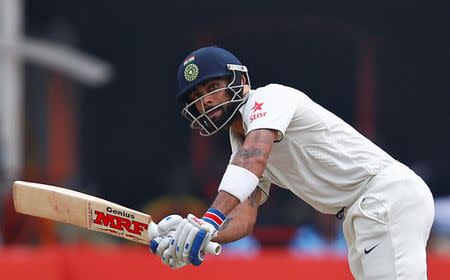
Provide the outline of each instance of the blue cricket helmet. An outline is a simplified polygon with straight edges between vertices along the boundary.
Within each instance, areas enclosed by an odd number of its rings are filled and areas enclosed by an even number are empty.
[[[178,82],[179,90],[176,97],[177,101],[185,105],[181,112],[182,114],[190,123],[191,129],[200,129],[200,135],[209,136],[230,125],[240,107],[246,102],[248,95],[244,90],[246,87],[250,90],[250,82],[247,68],[232,54],[227,50],[214,46],[199,49],[187,56],[180,66],[178,72]],[[197,86],[211,80],[225,77],[230,79],[226,87],[212,91],[194,100],[189,100],[188,95]],[[203,98],[216,92],[224,89],[231,99],[218,104],[211,108],[205,108]],[[217,110],[223,112],[219,118],[210,118],[208,114]],[[203,109],[199,112],[195,106],[196,103],[202,104]],[[244,75],[245,79],[241,79]]]
[[[230,52],[222,48],[215,46],[211,46],[198,49],[190,54],[186,58],[180,66],[178,72],[178,88],[179,90],[176,97],[177,101],[182,102],[186,101],[186,95],[194,89],[198,85],[215,78],[227,77],[233,75],[233,71],[229,69],[228,65],[242,66],[241,62]]]

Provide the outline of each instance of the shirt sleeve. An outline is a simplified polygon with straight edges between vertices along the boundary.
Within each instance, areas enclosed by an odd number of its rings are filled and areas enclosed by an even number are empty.
[[[261,191],[261,197],[259,202],[259,206],[263,204],[268,200],[271,183],[270,181],[263,177],[264,178],[260,178],[259,181],[258,186]]]
[[[262,88],[259,88],[252,93],[250,95],[243,111],[243,119],[247,134],[252,131],[258,129],[272,129],[278,131],[277,142],[281,140],[293,117],[300,104],[300,96],[293,90],[287,87],[274,84],[272,84]]]
[[[229,133],[231,149],[232,152],[229,161],[229,163],[231,163],[234,157],[239,150],[243,143],[243,140],[238,137],[235,133],[234,134],[230,128]]]

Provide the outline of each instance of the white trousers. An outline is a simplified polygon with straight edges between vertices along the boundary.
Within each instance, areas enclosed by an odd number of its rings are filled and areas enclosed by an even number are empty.
[[[430,231],[434,218],[434,204],[432,195],[428,187],[422,179],[406,166],[398,162],[381,171],[369,180],[365,193],[347,210],[343,226],[345,238],[347,242],[349,266],[355,279],[362,280],[376,279],[381,280],[419,280],[427,279],[426,246]]]

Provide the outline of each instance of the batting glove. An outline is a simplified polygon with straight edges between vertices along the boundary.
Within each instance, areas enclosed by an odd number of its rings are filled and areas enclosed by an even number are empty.
[[[169,244],[173,239],[175,235],[174,235],[178,226],[183,219],[180,215],[170,215],[165,218],[158,223],[156,233],[149,230],[149,239],[151,239],[150,248],[151,252],[160,256],[163,263],[174,269],[180,268],[186,265],[187,263],[176,260],[173,255],[169,250]],[[155,237],[153,236],[158,235]]]
[[[187,218],[180,223],[175,233],[175,237],[169,247],[169,252],[175,252],[175,257],[177,261],[188,263],[188,262],[196,266],[201,265],[205,257],[205,253],[204,250],[209,241],[217,235],[217,231],[225,220],[226,216],[216,209],[210,208],[201,219],[190,213]]]

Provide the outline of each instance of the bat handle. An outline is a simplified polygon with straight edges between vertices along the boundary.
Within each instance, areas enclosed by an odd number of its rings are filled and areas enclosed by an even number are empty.
[[[218,243],[210,241],[206,246],[205,249],[206,252],[215,255],[219,255],[221,252],[222,246]],[[159,231],[158,230],[157,224],[152,221],[149,225],[148,228],[148,235],[150,240],[152,240],[160,235]]]
[[[207,253],[215,255],[219,255],[221,252],[222,248],[220,244],[216,242],[210,241],[209,241],[205,248],[205,250]]]
[[[152,240],[160,235],[157,224],[152,221],[148,226],[148,236],[150,240]]]

